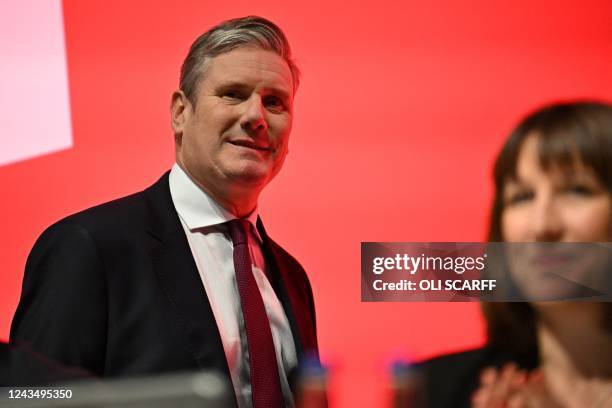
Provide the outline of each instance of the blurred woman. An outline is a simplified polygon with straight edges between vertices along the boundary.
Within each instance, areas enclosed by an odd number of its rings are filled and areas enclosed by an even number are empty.
[[[488,330],[488,344],[482,349],[437,358],[422,364],[426,382],[427,405],[433,407],[545,407],[593,408],[612,407],[612,303],[556,302],[483,303],[483,308]],[[525,118],[510,136],[499,155],[494,168],[495,195],[490,222],[489,242],[612,242],[612,106],[602,103],[580,102],[553,105],[537,111]]]

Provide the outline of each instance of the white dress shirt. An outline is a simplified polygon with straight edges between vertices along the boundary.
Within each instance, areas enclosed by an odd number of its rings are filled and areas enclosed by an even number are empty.
[[[190,178],[179,165],[175,164],[172,168],[169,177],[169,183],[172,200],[182,223],[185,233],[219,330],[239,408],[252,408],[247,339],[236,280],[233,259],[233,245],[226,226],[220,224],[236,218],[217,203]],[[266,276],[266,263],[260,247],[262,240],[255,227],[258,214],[256,208],[247,218],[250,223],[249,249],[253,263],[252,270],[261,294],[270,323],[278,364],[282,390],[287,406],[293,406],[294,402],[287,378],[287,373],[297,366],[297,357],[291,329],[283,308]]]

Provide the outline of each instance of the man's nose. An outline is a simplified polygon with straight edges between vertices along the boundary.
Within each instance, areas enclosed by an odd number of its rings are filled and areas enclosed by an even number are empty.
[[[256,133],[267,130],[268,126],[265,116],[265,108],[262,100],[259,95],[253,94],[249,99],[244,102],[244,111],[240,120],[241,128],[248,133]]]
[[[562,212],[557,201],[551,196],[544,196],[537,200],[534,207],[532,217],[532,230],[534,241],[539,242],[553,242],[560,241],[563,236],[563,221]]]

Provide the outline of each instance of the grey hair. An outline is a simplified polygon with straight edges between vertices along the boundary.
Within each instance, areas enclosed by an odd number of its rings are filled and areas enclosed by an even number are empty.
[[[286,61],[291,71],[293,80],[293,92],[298,89],[300,72],[291,56],[291,51],[289,43],[283,31],[274,23],[264,18],[256,16],[248,16],[225,21],[215,26],[197,38],[191,46],[181,68],[179,87],[194,106],[197,99],[197,87],[205,71],[207,65],[212,58],[242,46],[253,46],[276,53]]]

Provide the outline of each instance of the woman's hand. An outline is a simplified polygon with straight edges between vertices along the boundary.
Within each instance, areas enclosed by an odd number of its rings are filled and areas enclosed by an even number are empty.
[[[481,372],[480,387],[474,394],[472,398],[472,408],[612,408],[612,382],[598,379],[590,379],[577,381],[573,383],[555,387],[555,393],[551,392],[552,387],[548,386],[542,372],[538,370],[528,373],[517,368],[515,364],[509,363],[500,370],[490,367],[485,369]]]
[[[479,389],[474,394],[472,400],[472,408],[560,408],[563,406],[556,402],[545,386],[543,375],[537,371],[530,373],[520,369],[514,364],[511,363],[506,365],[500,370],[490,367],[483,370],[481,374]]]

